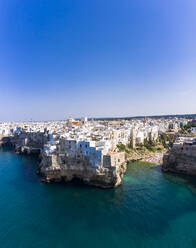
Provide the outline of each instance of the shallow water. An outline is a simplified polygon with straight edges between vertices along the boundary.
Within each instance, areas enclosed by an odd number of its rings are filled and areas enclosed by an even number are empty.
[[[134,247],[138,248],[143,247],[170,247],[175,248],[196,247],[196,185],[195,180],[161,173],[160,167],[151,167],[147,164],[143,163],[135,163],[129,164],[128,169],[121,186],[116,189],[106,190],[80,185],[66,184],[44,184],[40,182],[40,178],[35,173],[38,158],[21,155],[17,155],[10,151],[0,152],[0,247],[39,247],[109,247]]]

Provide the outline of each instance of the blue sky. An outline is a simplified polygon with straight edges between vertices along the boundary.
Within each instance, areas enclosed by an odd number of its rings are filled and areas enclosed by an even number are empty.
[[[196,0],[190,0],[81,0],[10,0],[0,2],[0,121],[7,120],[41,120],[64,119],[70,116],[76,117],[85,116],[93,117],[146,115],[196,113],[196,14]]]

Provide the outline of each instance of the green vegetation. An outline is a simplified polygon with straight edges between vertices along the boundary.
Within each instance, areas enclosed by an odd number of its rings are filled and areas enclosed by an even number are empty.
[[[166,143],[165,139],[163,135],[162,134],[159,138],[159,141],[162,146],[166,149],[170,148],[169,147]],[[169,137],[167,135],[166,139],[168,143],[169,141]]]
[[[145,139],[144,142],[144,147],[145,147],[150,151],[155,152],[158,150],[155,148],[156,144],[155,143],[149,140]]]
[[[185,130],[187,130],[191,128],[192,127],[196,127],[196,122],[194,121],[190,121],[192,122],[188,122],[184,127]]]
[[[191,127],[196,127],[196,121],[189,121],[187,124],[183,125],[181,125],[181,131],[180,129],[179,133],[184,134],[188,134],[190,131]]]
[[[151,142],[146,139],[144,139],[144,148],[145,146],[148,150],[152,150],[151,149],[153,145],[152,142]]]
[[[123,144],[118,144],[117,147],[120,151],[125,151],[126,150],[126,146]]]
[[[129,151],[124,144],[118,144],[117,147],[119,150],[120,151],[124,151],[129,154]]]
[[[133,149],[131,141],[128,145],[120,144],[118,144],[117,147],[119,151],[123,151],[126,153],[127,157],[135,157],[146,156],[150,155],[150,153],[160,152],[164,152],[169,147],[165,140],[163,136],[160,136],[158,140],[154,141],[153,141],[146,139],[145,139],[143,144],[137,145],[138,146],[134,148]]]
[[[179,133],[184,134],[188,134],[188,131],[184,128],[186,127],[182,127],[180,131],[179,132]]]
[[[128,145],[129,150],[130,149],[134,149],[133,148],[131,141]]]

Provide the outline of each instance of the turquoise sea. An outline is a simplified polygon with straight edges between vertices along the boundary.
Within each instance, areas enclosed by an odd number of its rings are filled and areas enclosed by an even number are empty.
[[[80,185],[68,184],[44,184],[40,182],[40,178],[35,173],[37,162],[37,158],[23,155],[17,155],[10,150],[2,151],[0,155],[0,248],[29,248],[33,247],[38,248],[52,247],[59,248],[64,247],[73,248],[77,247],[94,248],[163,248],[192,248],[196,248],[196,182],[189,178],[183,178],[178,176],[163,174],[158,166],[149,167],[149,164],[139,163],[135,163],[129,164],[128,169],[121,186],[116,189],[106,190]]]

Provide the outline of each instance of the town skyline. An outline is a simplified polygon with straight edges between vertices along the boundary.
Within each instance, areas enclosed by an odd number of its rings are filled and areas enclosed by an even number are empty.
[[[174,117],[180,118],[178,117],[187,118],[196,118],[196,113],[186,113],[184,114],[164,114],[158,115],[160,114],[154,115],[148,115],[124,116],[100,116],[94,117],[96,116],[85,116],[86,117],[90,120],[105,120],[128,119],[126,120],[133,119],[152,118],[152,119],[157,118],[176,118]],[[31,119],[17,120],[1,120],[0,118],[0,122],[42,122],[61,121],[65,121],[70,118],[73,118],[77,120],[80,120],[83,116],[77,116],[69,115],[64,118],[60,119],[49,119],[43,120],[45,119],[35,120]]]

